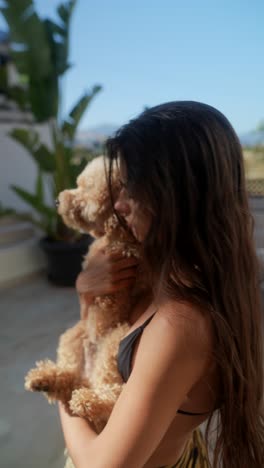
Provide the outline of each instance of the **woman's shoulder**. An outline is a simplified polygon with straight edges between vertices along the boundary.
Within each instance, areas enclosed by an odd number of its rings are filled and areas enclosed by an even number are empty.
[[[208,311],[204,310],[200,307],[189,302],[183,302],[173,299],[166,299],[163,300],[158,308],[155,319],[165,326],[175,331],[175,335],[179,336],[179,333],[184,335],[186,341],[193,345],[194,349],[200,349],[209,352],[212,350],[214,343],[214,334],[212,320]]]

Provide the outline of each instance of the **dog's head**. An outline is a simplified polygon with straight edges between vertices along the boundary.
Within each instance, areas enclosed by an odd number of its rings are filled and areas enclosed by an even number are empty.
[[[90,234],[95,237],[99,237],[105,234],[105,223],[113,213],[107,179],[107,174],[108,170],[107,163],[103,156],[99,156],[88,163],[84,170],[77,178],[77,188],[62,191],[59,195],[58,200],[58,212],[62,217],[66,225],[74,229]],[[117,173],[116,165],[113,169],[112,186],[113,196],[116,196],[120,188]]]

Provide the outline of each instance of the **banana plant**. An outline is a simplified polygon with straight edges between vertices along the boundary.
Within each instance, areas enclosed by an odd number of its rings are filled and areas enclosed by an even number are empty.
[[[72,14],[77,0],[71,0],[62,4],[57,7],[57,13],[60,21],[57,23],[50,19],[41,19],[35,9],[33,0],[4,0],[3,5],[0,10],[8,25],[11,47],[11,54],[18,71],[21,74],[27,76],[28,80],[28,86],[26,91],[31,110],[34,116],[38,122],[44,122],[51,118],[58,117],[60,100],[59,78],[65,73],[70,66],[68,61],[69,41],[69,31]]]
[[[26,203],[32,207],[36,215],[26,215],[26,219],[30,219],[35,225],[41,229],[51,238],[58,240],[66,240],[73,241],[80,237],[78,233],[68,229],[63,223],[61,217],[58,216],[55,206],[50,206],[45,200],[45,194],[44,185],[49,188],[50,198],[55,201],[61,191],[67,188],[71,188],[75,186],[77,177],[90,159],[96,155],[92,152],[84,155],[81,160],[77,160],[75,156],[76,152],[73,143],[79,122],[88,105],[93,98],[99,91],[99,87],[94,87],[91,92],[82,97],[73,108],[68,117],[64,120],[60,126],[54,121],[49,121],[49,125],[52,144],[51,149],[45,144],[41,140],[38,132],[34,129],[16,128],[11,131],[10,135],[14,140],[25,148],[36,164],[38,169],[38,174],[35,186],[35,191],[32,193],[18,186],[12,186],[12,188],[21,199]],[[25,214],[18,216],[25,219]]]
[[[35,9],[34,0],[4,0],[0,10],[8,23],[11,47],[11,55],[19,73],[28,79],[24,90],[24,96],[23,103],[27,102],[36,123],[44,123],[49,126],[51,144],[50,148],[42,142],[38,133],[34,128],[17,128],[10,131],[10,136],[27,150],[37,165],[37,176],[34,193],[17,186],[12,187],[16,194],[33,209],[35,214],[31,215],[20,215],[29,219],[46,233],[51,239],[72,241],[79,237],[77,233],[68,229],[57,214],[55,207],[50,206],[46,200],[44,186],[48,186],[52,200],[56,199],[60,191],[74,186],[78,175],[83,169],[87,162],[87,157],[77,161],[75,157],[74,139],[81,119],[94,98],[102,89],[100,85],[94,85],[90,91],[83,93],[66,118],[61,118],[62,89],[61,82],[62,78],[70,67],[68,58],[69,52],[70,28],[72,15],[76,4],[76,0],[71,0],[61,4],[57,8],[58,22],[50,19],[41,19]]]

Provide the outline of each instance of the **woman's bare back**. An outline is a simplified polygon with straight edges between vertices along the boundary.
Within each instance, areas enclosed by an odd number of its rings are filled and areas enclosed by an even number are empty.
[[[219,383],[218,380],[217,370],[213,362],[212,362],[203,378],[198,381],[188,394],[180,409],[187,412],[194,413],[207,413],[203,415],[188,415],[176,413],[175,417],[162,440],[148,461],[143,468],[155,468],[167,464],[173,464],[178,460],[182,453],[186,444],[194,430],[208,418],[212,410],[216,407],[218,388]],[[130,321],[131,327],[128,333],[132,332],[140,326],[157,311],[157,305],[151,301],[151,297],[145,297],[137,302],[130,316]],[[132,363],[132,369],[135,362],[141,337],[139,337],[133,350]],[[185,378],[182,374],[179,378]],[[205,336],[205,339],[209,338]]]

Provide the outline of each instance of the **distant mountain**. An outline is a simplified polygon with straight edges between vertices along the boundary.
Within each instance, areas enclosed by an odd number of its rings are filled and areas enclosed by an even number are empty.
[[[97,146],[103,143],[107,137],[111,136],[120,127],[117,125],[105,123],[98,126],[89,128],[89,129],[78,132],[76,140],[76,143],[83,146],[92,147]],[[238,136],[242,145],[243,146],[247,146],[264,145],[264,131],[252,131]]]
[[[76,139],[76,143],[90,148],[101,144],[110,136],[115,133],[115,132],[119,127],[118,125],[110,124],[101,124],[101,125],[84,130],[78,132],[77,135]]]
[[[90,130],[106,136],[111,136],[120,126],[121,125],[117,125],[105,123],[95,127],[92,127]]]
[[[239,136],[242,146],[250,146],[248,147],[259,145],[264,145],[264,131],[251,131]]]

